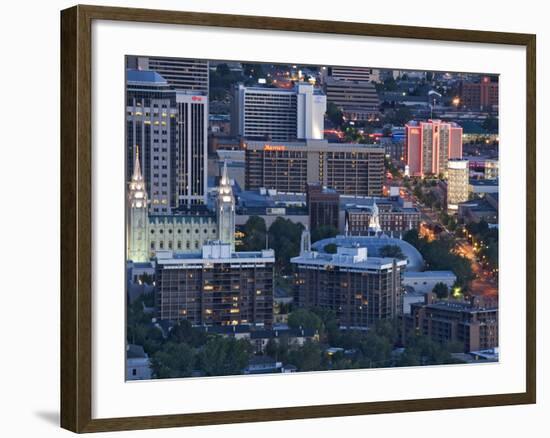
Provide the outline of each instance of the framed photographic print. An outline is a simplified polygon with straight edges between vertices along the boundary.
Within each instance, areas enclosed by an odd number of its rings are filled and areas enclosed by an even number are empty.
[[[76,433],[535,403],[535,357],[535,35],[90,6],[76,6],[61,12],[61,235],[61,426]]]

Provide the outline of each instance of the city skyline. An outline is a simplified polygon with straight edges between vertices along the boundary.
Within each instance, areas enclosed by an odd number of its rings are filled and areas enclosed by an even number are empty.
[[[128,56],[126,62],[127,240],[127,356],[127,379],[268,373],[473,362],[498,358],[498,77],[481,74],[413,71],[356,67],[235,62]],[[468,319],[483,310],[487,316]],[[437,319],[427,309],[439,309]],[[456,317],[468,321],[457,326]]]

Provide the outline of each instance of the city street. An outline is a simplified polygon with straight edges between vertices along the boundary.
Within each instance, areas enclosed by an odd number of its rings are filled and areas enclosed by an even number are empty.
[[[487,270],[482,267],[475,255],[473,246],[469,242],[462,240],[457,244],[456,251],[458,253],[470,260],[475,279],[471,282],[470,289],[471,294],[475,296],[498,297],[498,285]]]

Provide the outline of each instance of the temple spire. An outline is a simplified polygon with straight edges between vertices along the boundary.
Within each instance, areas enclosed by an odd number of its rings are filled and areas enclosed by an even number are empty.
[[[139,147],[137,144],[135,147],[135,155],[134,168],[132,178],[133,181],[139,181],[143,180],[143,177],[141,172],[141,168],[139,156]]]

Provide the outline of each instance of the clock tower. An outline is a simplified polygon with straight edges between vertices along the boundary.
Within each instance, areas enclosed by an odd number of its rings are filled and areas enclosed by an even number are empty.
[[[147,246],[148,216],[148,198],[144,179],[142,175],[139,156],[139,148],[136,146],[134,169],[132,177],[129,184],[128,197],[128,221],[127,244],[127,259],[136,262],[146,262],[149,258],[149,251]]]
[[[216,204],[216,208],[218,231],[218,238],[221,242],[231,244],[231,250],[235,252],[235,201],[230,181],[227,175],[227,166],[225,160],[224,162],[223,171],[218,190],[218,195]]]

